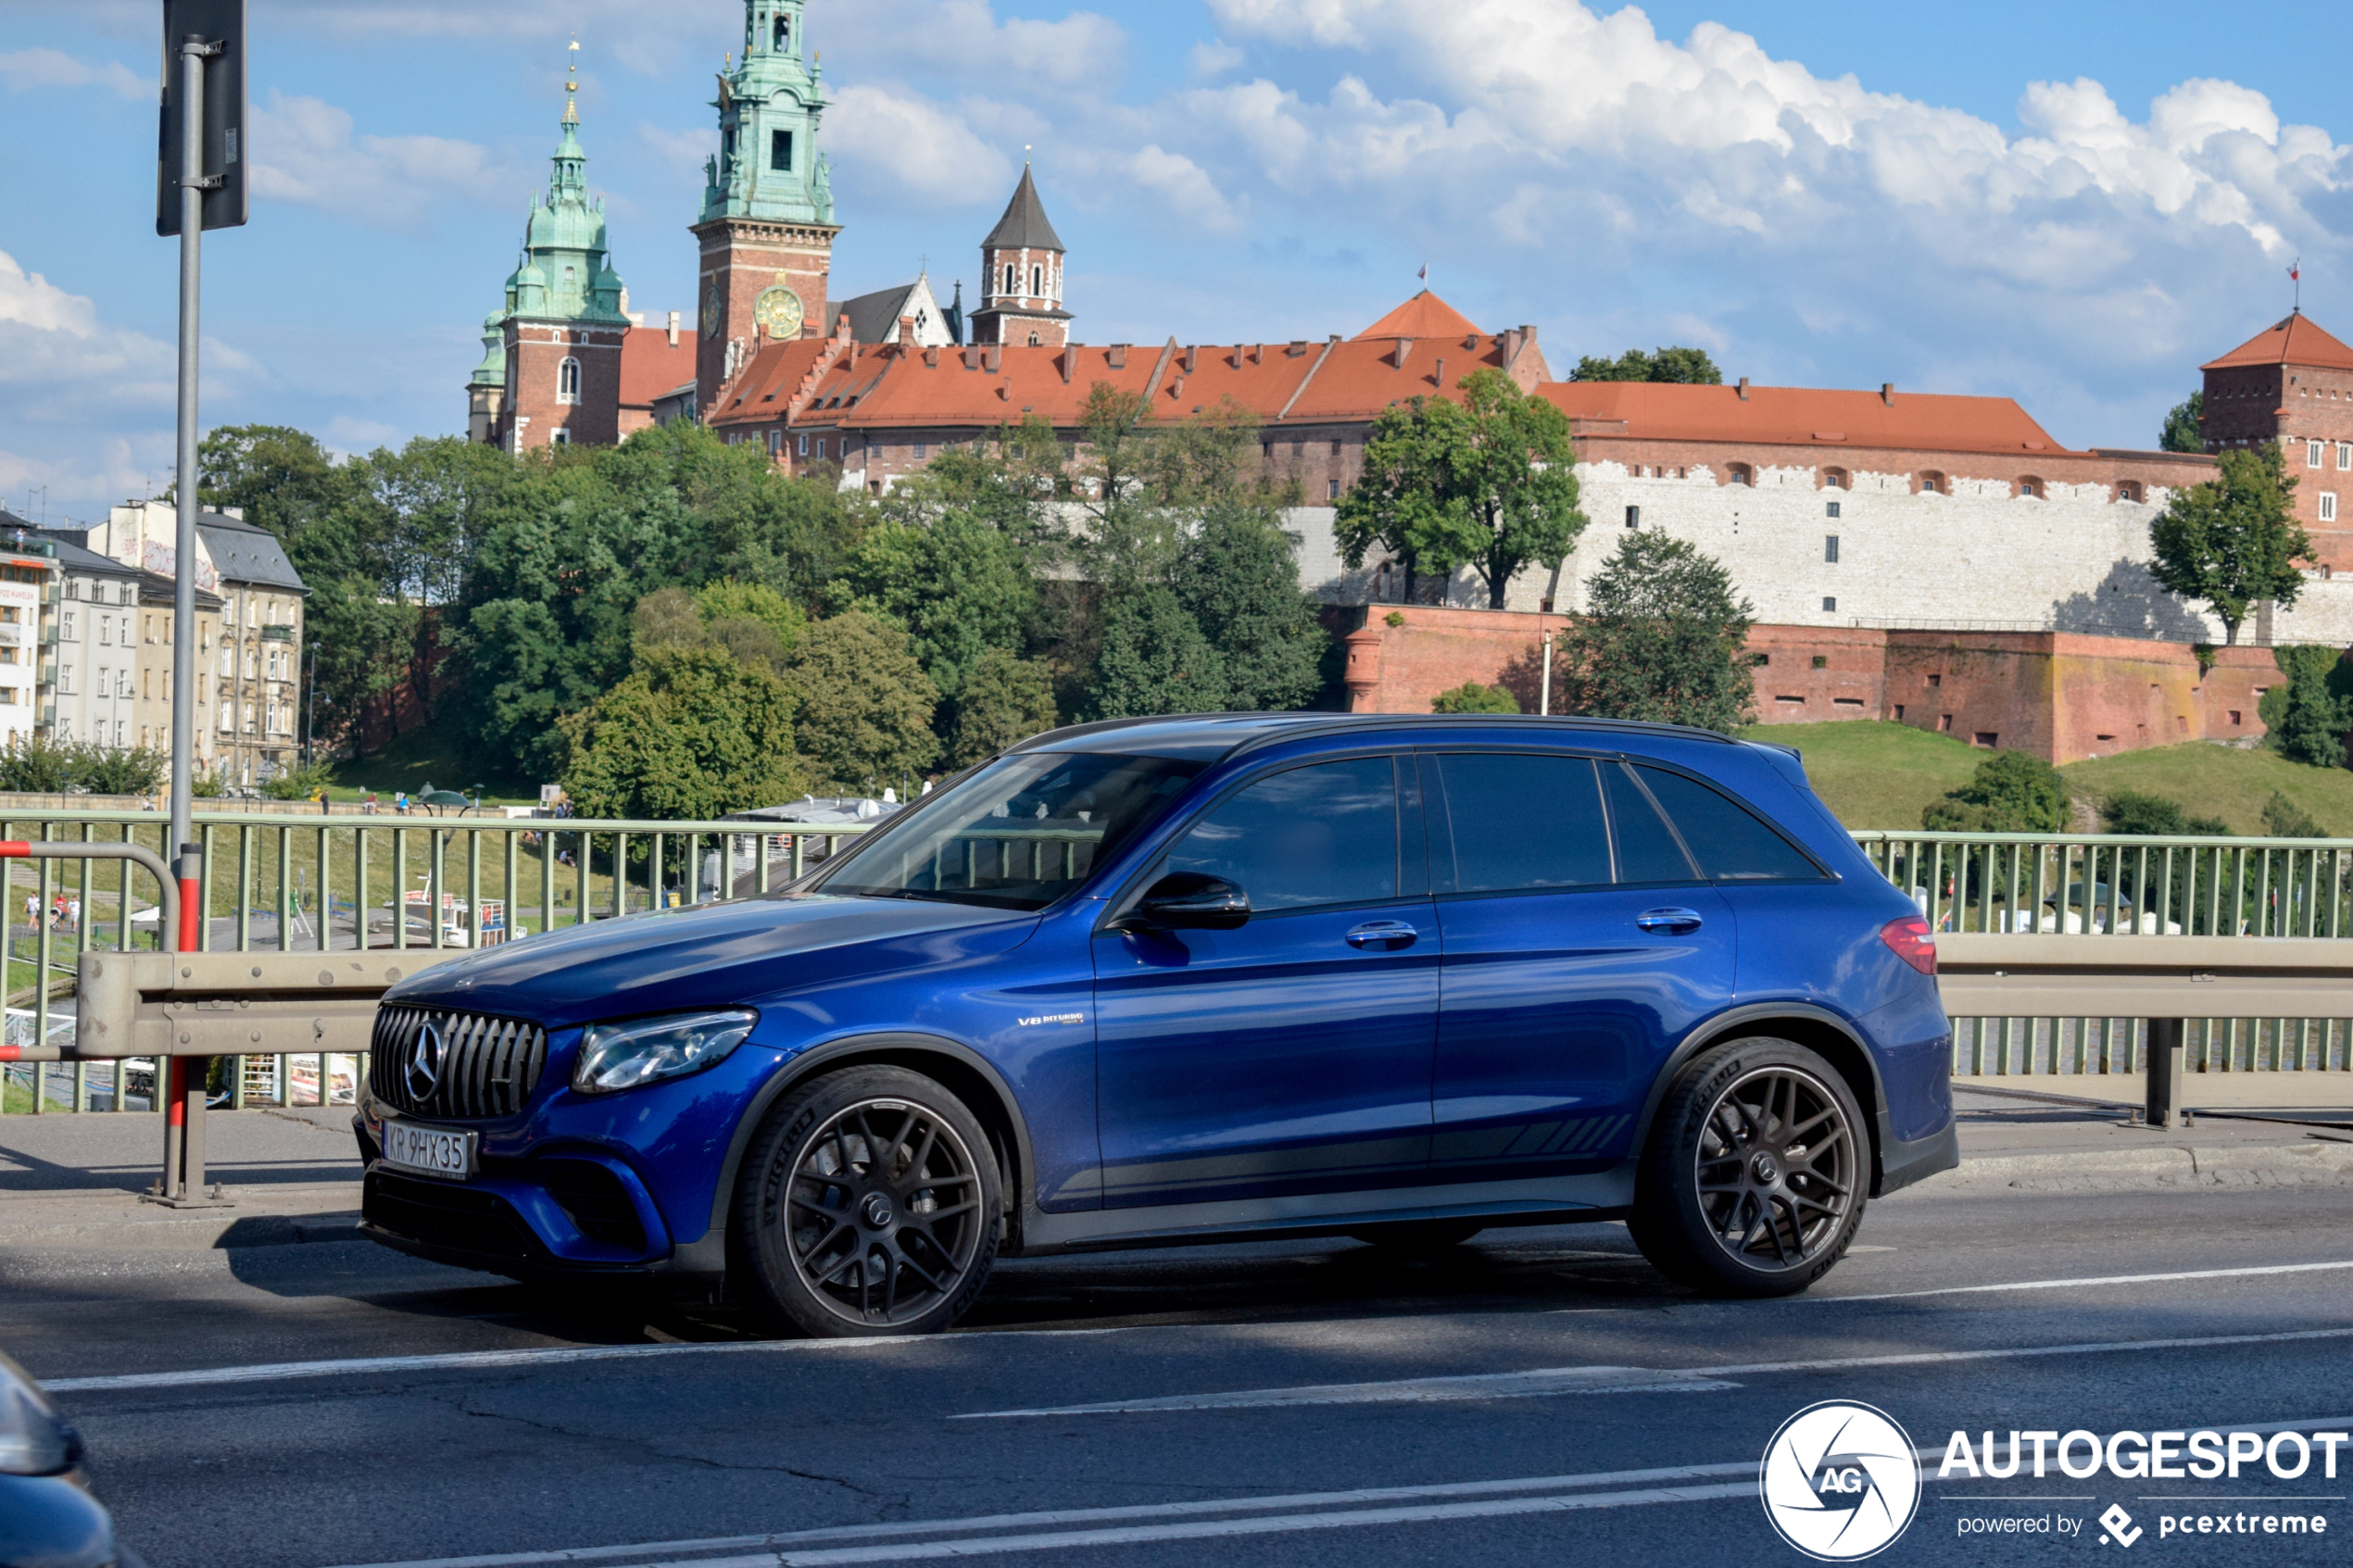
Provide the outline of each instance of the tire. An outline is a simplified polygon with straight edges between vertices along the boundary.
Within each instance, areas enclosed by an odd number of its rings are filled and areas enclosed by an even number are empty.
[[[1368,1226],[1347,1233],[1351,1237],[1369,1247],[1402,1255],[1433,1254],[1465,1244],[1485,1228],[1478,1221],[1447,1220],[1443,1221],[1399,1222]]]
[[[1642,1154],[1629,1230],[1645,1258],[1671,1280],[1711,1294],[1752,1298],[1792,1295],[1809,1287],[1843,1258],[1859,1225],[1869,1183],[1869,1147],[1861,1111],[1843,1076],[1817,1053],[1791,1041],[1755,1036],[1709,1048],[1692,1062],[1664,1100]]]
[[[731,1211],[730,1258],[747,1303],[771,1329],[824,1337],[916,1335],[942,1331],[957,1321],[980,1295],[996,1256],[1002,1226],[1002,1186],[991,1143],[968,1108],[939,1083],[905,1069],[874,1064],[824,1074],[792,1091],[772,1110],[747,1152]]]

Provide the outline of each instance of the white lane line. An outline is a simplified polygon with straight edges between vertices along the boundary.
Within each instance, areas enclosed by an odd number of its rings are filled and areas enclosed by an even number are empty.
[[[919,1343],[910,1339],[855,1339],[700,1342],[572,1347],[303,1361],[41,1380],[43,1387],[53,1393],[167,1388],[341,1375],[373,1375],[420,1371],[470,1370],[648,1359],[686,1353],[801,1353]]]
[[[1807,1297],[1807,1300],[1825,1302],[1870,1302],[1966,1294],[2084,1288],[2180,1281],[2284,1275],[2334,1271],[2353,1270],[2353,1260],[2282,1265],[2260,1266],[1965,1286],[1874,1294]]]
[[[352,1358],[43,1380],[45,1388],[57,1393],[174,1388],[283,1379],[550,1365],[678,1355],[806,1351],[932,1343],[936,1340],[891,1338],[812,1341],[734,1341],[574,1347],[373,1358]],[[2020,1282],[1870,1295],[1803,1297],[1795,1299],[1816,1303],[1869,1302],[1971,1293],[2044,1290],[2129,1284],[2271,1275],[2353,1269],[2353,1261],[2159,1273]],[[988,1336],[1026,1338],[1099,1336],[1160,1331],[1177,1325],[1147,1323],[1107,1327],[985,1331]],[[982,1338],[978,1332],[953,1338]],[[1250,1327],[1246,1324],[1218,1324],[1212,1327]]]
[[[1117,1521],[1177,1518],[1190,1515],[1328,1508],[1362,1504],[1700,1480],[1756,1474],[1756,1460],[1536,1477],[1194,1500],[1101,1508],[1053,1510],[985,1516],[837,1526],[770,1534],[351,1565],[346,1568],[528,1568],[533,1565],[790,1546],[882,1537],[1063,1525],[1101,1524]]]
[[[2353,1327],[2229,1336],[1921,1352],[1881,1356],[1791,1361],[1663,1370],[1593,1367],[1533,1369],[1517,1373],[1179,1395],[1065,1406],[964,1412],[950,1420],[1051,1417],[1262,1408],[1273,1406],[1498,1399],[1591,1391],[1619,1392],[1729,1386],[1718,1380],[1761,1374],[1927,1365],[1974,1361],[2279,1343],[2353,1337]]]

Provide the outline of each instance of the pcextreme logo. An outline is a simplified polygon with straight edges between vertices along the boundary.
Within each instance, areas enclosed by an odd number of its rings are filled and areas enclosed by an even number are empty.
[[[1913,1443],[1899,1424],[1872,1406],[1844,1401],[1823,1401],[1798,1411],[1777,1431],[1766,1449],[1759,1482],[1764,1509],[1775,1529],[1794,1549],[1821,1562],[1850,1562],[1870,1557],[1899,1538],[1912,1521],[1920,1499],[1920,1474]]]

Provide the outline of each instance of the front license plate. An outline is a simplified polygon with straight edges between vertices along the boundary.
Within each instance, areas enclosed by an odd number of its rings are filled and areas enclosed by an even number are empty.
[[[476,1171],[476,1133],[422,1127],[388,1119],[383,1123],[383,1162],[401,1170],[445,1178],[465,1179]]]

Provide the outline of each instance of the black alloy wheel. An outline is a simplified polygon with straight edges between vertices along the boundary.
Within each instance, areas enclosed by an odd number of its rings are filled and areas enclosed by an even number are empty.
[[[736,1205],[734,1258],[741,1261],[754,1306],[773,1320],[812,1336],[844,1336],[926,1333],[948,1327],[976,1299],[996,1256],[1003,1203],[993,1150],[972,1113],[941,1085],[902,1068],[854,1067],[816,1080],[789,1095],[772,1111],[746,1162]]]
[[[1790,1041],[1751,1038],[1703,1052],[1669,1093],[1645,1149],[1629,1228],[1648,1259],[1671,1279],[1716,1293],[1743,1296],[1790,1295],[1814,1283],[1842,1258],[1859,1225],[1869,1185],[1869,1155],[1858,1108],[1843,1077],[1816,1053]]]

